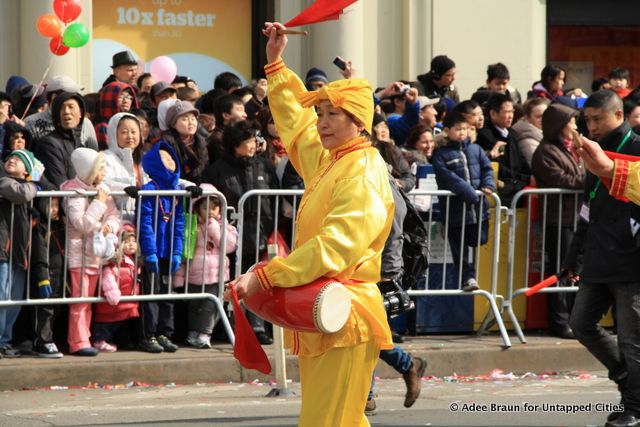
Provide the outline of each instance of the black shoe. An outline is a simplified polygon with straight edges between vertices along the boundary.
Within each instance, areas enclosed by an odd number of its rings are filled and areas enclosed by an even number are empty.
[[[36,356],[42,358],[55,359],[62,358],[63,354],[59,351],[55,343],[43,343],[35,346],[33,352]]]
[[[625,409],[618,417],[613,420],[609,421],[605,424],[605,427],[636,427],[640,426],[640,418],[638,418],[638,414],[636,411],[629,409]]]
[[[4,347],[0,348],[0,355],[4,358],[18,358],[22,355],[20,351],[16,349],[14,349],[11,345],[7,345]]]
[[[625,393],[626,379],[619,384],[618,385],[619,389],[621,393],[621,397],[619,406],[623,408],[624,408],[625,404]],[[613,421],[617,419],[622,413],[622,411],[615,411],[611,413],[607,416],[607,421]]]
[[[145,351],[147,352],[154,353],[159,353],[163,352],[163,348],[158,342],[155,337],[151,337],[142,339],[139,343],[140,348]]]
[[[576,339],[576,338],[572,330],[569,326],[570,325],[564,325],[558,328],[551,328],[550,331],[553,336],[565,339]]]
[[[263,332],[258,332],[257,331],[256,336],[258,340],[261,345],[269,345],[273,343],[273,339]]]
[[[72,355],[84,357],[94,357],[98,355],[99,351],[96,349],[92,347],[87,347],[79,350],[73,353],[72,354]]]
[[[172,342],[169,338],[163,335],[159,335],[157,339],[158,344],[162,347],[165,352],[169,352],[172,353],[177,351],[178,350],[178,346]]]
[[[392,339],[393,343],[403,343],[404,341],[403,337],[398,333],[394,331],[392,331]]]

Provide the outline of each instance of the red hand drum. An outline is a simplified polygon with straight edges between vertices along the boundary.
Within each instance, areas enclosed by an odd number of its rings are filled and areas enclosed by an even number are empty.
[[[247,308],[260,317],[272,323],[285,328],[301,332],[311,332],[334,333],[340,330],[348,319],[351,309],[351,295],[344,285],[332,278],[322,277],[306,285],[288,288],[274,286],[271,290],[267,291],[262,290],[250,297],[243,299]]]

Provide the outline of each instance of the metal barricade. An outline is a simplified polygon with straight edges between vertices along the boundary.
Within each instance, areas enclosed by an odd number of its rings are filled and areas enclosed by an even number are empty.
[[[510,339],[506,330],[497,301],[502,298],[497,292],[498,265],[500,236],[503,210],[499,198],[494,192],[491,196],[494,208],[490,208],[495,219],[493,233],[487,237],[493,240],[493,250],[491,259],[487,261],[491,267],[491,278],[489,290],[481,289],[470,292],[462,291],[462,262],[458,267],[458,283],[455,289],[446,288],[447,252],[449,245],[448,241],[450,212],[449,206],[451,199],[455,194],[449,191],[441,190],[428,191],[420,190],[414,190],[408,194],[414,201],[416,206],[425,205],[416,199],[422,197],[430,197],[429,210],[423,210],[423,218],[427,217],[425,223],[429,231],[435,222],[443,223],[443,251],[441,255],[443,267],[441,287],[437,289],[429,288],[429,269],[425,273],[425,290],[411,290],[407,293],[413,296],[442,296],[459,295],[480,296],[486,298],[490,305],[490,309],[478,331],[479,336],[485,331],[489,324],[491,313],[498,327],[505,348],[509,348],[511,344]],[[446,218],[434,218],[433,198],[441,197],[446,199],[446,211],[449,213]],[[478,228],[477,234],[478,238],[474,251],[473,257],[475,261],[475,276],[478,277],[478,269],[481,262],[480,257],[480,229],[482,221],[478,221],[473,226]],[[465,233],[470,228],[464,224],[461,229],[460,248],[461,257],[464,249]],[[431,233],[429,233],[429,244],[430,258],[433,258],[431,243]],[[466,210],[462,210],[462,224],[466,223]],[[485,196],[481,191],[475,192],[481,199],[481,204]]]
[[[582,192],[578,190],[552,189],[525,189],[517,193],[513,198],[510,210],[509,249],[507,264],[507,293],[504,300],[503,308],[508,314],[514,329],[521,343],[526,343],[526,339],[513,309],[513,301],[515,297],[524,293],[534,283],[530,283],[531,278],[537,276],[537,281],[541,281],[546,277],[561,270],[563,244],[568,246],[568,242],[562,242],[563,229],[569,229],[575,233],[577,226],[578,218],[577,214]],[[517,207],[525,197],[527,198],[526,209],[526,254],[524,258],[524,277],[515,277],[515,267],[517,261],[515,255],[517,245],[516,230],[518,223],[516,217]],[[561,286],[557,284],[539,291],[543,293],[574,293],[578,291],[578,286]],[[538,214],[541,218],[540,227],[536,236],[532,236],[532,218]],[[547,259],[548,243],[555,244],[554,250],[557,256],[553,260]],[[563,212],[563,203],[567,199],[573,207],[571,213]],[[558,209],[552,212],[549,208],[551,198],[558,200]],[[571,221],[563,221],[563,214],[573,217]],[[539,271],[539,275],[532,275],[532,267]],[[558,217],[555,221],[549,218],[552,213]],[[550,272],[547,268],[547,264],[554,266]]]
[[[120,302],[132,302],[209,299],[215,304],[217,310],[215,322],[221,320],[231,343],[235,343],[235,337],[221,302],[224,289],[224,280],[226,259],[227,211],[227,201],[222,193],[207,190],[203,192],[207,213],[213,196],[220,200],[221,230],[218,285],[218,295],[204,292],[204,276],[201,284],[194,284],[203,288],[197,293],[188,293],[190,259],[183,260],[185,267],[185,284],[183,292],[173,292],[172,287],[172,274],[167,275],[168,284],[166,293],[155,293],[152,286],[150,294],[138,293],[134,284],[131,295],[121,295]],[[73,296],[68,284],[69,232],[71,226],[68,213],[65,217],[64,256],[64,264],[61,279],[61,296],[53,298],[39,298],[31,295],[30,277],[31,269],[27,269],[25,299],[14,299],[10,297],[13,284],[11,275],[14,268],[9,268],[8,293],[9,297],[5,300],[0,299],[0,307],[58,305],[85,303],[99,303],[108,301],[100,296],[102,292],[102,269],[105,260],[101,260],[98,269],[99,275],[96,293],[92,296]],[[43,210],[47,213],[36,215],[41,218],[46,218],[46,236],[44,240],[47,267],[49,263],[50,245],[60,243],[51,241],[52,220],[49,214],[54,199],[58,200],[62,211],[63,201],[78,197],[93,198],[98,194],[94,189],[89,191],[40,191],[34,200],[28,202],[30,211]],[[142,198],[154,197],[156,207],[160,197],[171,197],[172,206],[177,206],[180,198],[184,198],[184,215],[192,214],[191,193],[184,190],[147,190],[138,192],[137,203],[141,202]],[[140,209],[137,209],[138,214],[133,217],[138,245],[140,245]],[[85,272],[85,256],[87,249],[86,245],[91,236],[83,236],[82,243],[83,247],[81,275]],[[123,191],[113,191],[109,194],[116,199],[130,197]],[[172,237],[175,230],[175,215],[171,215],[170,220]],[[13,230],[14,216],[14,204],[10,216],[10,230]],[[134,261],[135,265],[139,266],[140,250],[137,250]],[[154,234],[158,228],[158,218],[156,214],[155,221],[152,225]],[[32,259],[33,247],[29,244],[28,259]],[[138,270],[136,266],[133,282],[138,283]],[[10,245],[9,261],[11,260],[14,245]],[[204,239],[208,240],[208,228],[204,227],[205,232]],[[32,241],[33,226],[29,233],[29,242]],[[169,253],[173,253],[173,237]],[[205,267],[205,259],[203,259],[203,271]]]

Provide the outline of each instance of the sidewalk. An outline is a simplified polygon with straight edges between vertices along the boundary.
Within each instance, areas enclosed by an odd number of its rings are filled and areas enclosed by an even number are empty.
[[[212,350],[199,350],[182,346],[177,353],[152,354],[138,351],[121,351],[114,353],[102,353],[96,357],[78,357],[66,355],[61,359],[51,360],[38,358],[26,355],[20,358],[0,360],[0,390],[10,390],[54,386],[85,386],[90,383],[109,384],[125,384],[134,381],[151,384],[183,384],[217,382],[249,382],[254,380],[267,381],[275,377],[242,368],[234,359],[230,344],[215,344]],[[426,358],[429,364],[425,375],[442,376],[459,375],[463,376],[484,375],[497,368],[507,372],[521,373],[532,372],[574,371],[579,370],[589,371],[602,370],[603,366],[575,340],[568,340],[539,335],[532,331],[527,334],[528,344],[522,344],[512,335],[512,348],[504,349],[501,338],[497,333],[480,337],[473,335],[426,335],[415,337],[406,337],[401,347],[413,354]],[[299,381],[296,356],[287,356],[287,378]],[[377,375],[383,378],[397,378],[399,374],[382,362],[378,364]],[[272,355],[274,346],[265,346],[268,356]]]

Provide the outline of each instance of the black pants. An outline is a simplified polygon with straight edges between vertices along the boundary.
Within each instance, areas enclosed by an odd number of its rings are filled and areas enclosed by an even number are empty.
[[[40,345],[54,342],[54,333],[53,328],[55,319],[65,306],[60,305],[38,305],[34,307],[33,316],[35,335],[35,340],[34,345]],[[50,272],[50,284],[52,291],[51,298],[60,298],[62,294],[61,278],[62,272]],[[36,287],[32,287],[32,292],[38,292]],[[32,293],[33,296],[38,294]]]
[[[570,324],[577,338],[608,370],[609,378],[617,383],[625,399],[625,409],[640,411],[640,282],[628,283],[602,284],[585,283],[581,284],[577,293],[571,317]],[[598,323],[614,303],[616,304],[617,334],[617,341]]]
[[[111,322],[94,322],[92,326],[92,339],[94,342],[103,341],[112,342],[115,335],[118,330],[127,323],[125,319],[121,321]]]
[[[467,224],[464,228],[464,242],[462,242],[462,227],[453,227],[448,229],[448,240],[456,270],[458,272],[462,261],[462,270],[461,283],[463,284],[468,280],[475,277],[475,268],[476,260],[470,258],[469,253],[469,249],[478,246],[478,233],[479,229],[478,224]],[[480,246],[488,242],[488,221],[482,221],[480,228]]]
[[[545,268],[545,275],[553,274],[560,271],[561,265],[573,236],[572,227],[562,227],[552,226],[545,229],[545,251],[548,258],[548,262]],[[575,300],[575,294],[569,293],[547,293],[548,318],[549,328],[552,330],[560,330],[569,323],[570,314]],[[560,244],[558,247],[558,233],[560,233]],[[558,286],[562,285],[559,282]]]
[[[140,304],[142,312],[142,332],[142,337],[147,338],[162,335],[169,337],[173,336],[174,328],[174,316],[173,312],[174,302],[170,300],[160,300],[158,301],[147,301]],[[145,270],[143,284],[143,294],[148,295],[152,293],[156,295],[167,295],[169,292],[169,287],[168,278],[170,274],[170,259],[161,258],[159,261],[159,273],[153,273]]]

